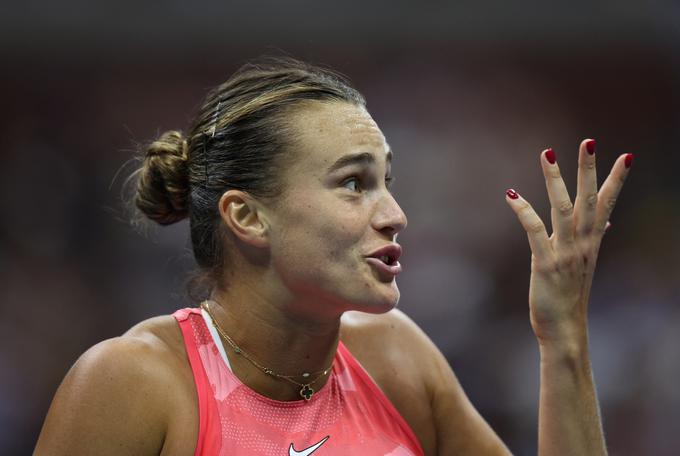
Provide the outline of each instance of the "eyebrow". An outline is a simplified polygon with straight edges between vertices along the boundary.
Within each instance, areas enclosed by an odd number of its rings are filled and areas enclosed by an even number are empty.
[[[349,154],[341,157],[332,165],[328,168],[327,172],[331,173],[335,171],[344,167],[356,164],[369,165],[374,165],[376,160],[373,154],[366,152],[361,152],[363,153]],[[391,150],[388,150],[386,157],[388,164],[391,164],[393,154]]]

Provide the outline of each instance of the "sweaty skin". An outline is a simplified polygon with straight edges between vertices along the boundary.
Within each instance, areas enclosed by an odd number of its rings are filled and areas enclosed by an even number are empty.
[[[231,233],[232,266],[228,273],[229,288],[213,293],[214,300],[228,304],[212,310],[219,322],[232,338],[251,348],[252,356],[275,370],[297,365],[300,371],[314,371],[329,364],[340,338],[373,378],[413,429],[427,455],[472,450],[479,454],[508,454],[507,450],[468,401],[443,356],[409,318],[394,308],[400,298],[396,280],[379,274],[365,257],[393,241],[406,224],[406,217],[387,188],[392,154],[382,133],[366,110],[347,103],[305,103],[289,119],[299,132],[293,159],[284,169],[285,194],[275,204],[267,205],[239,191],[226,191],[219,203],[221,217]],[[170,315],[143,321],[122,336],[102,342],[86,352],[67,375],[50,408],[35,452],[39,454],[193,454],[199,424],[195,387],[177,323]],[[297,393],[288,383],[269,378],[238,356],[230,359],[235,374],[254,390],[278,400],[298,400]],[[358,156],[341,167],[333,167],[340,159]]]
[[[176,320],[168,315],[145,320],[120,337],[101,342],[86,352],[71,370],[57,392],[43,428],[35,454],[66,455],[92,454],[105,455],[193,455],[198,434],[198,406],[193,379]],[[427,455],[448,454],[447,447],[459,454],[509,454],[498,438],[470,404],[445,361],[426,337],[401,311],[394,310],[381,316],[349,311],[342,317],[341,338],[351,352],[366,369],[414,431]],[[440,393],[444,402],[438,410],[431,409],[431,398]],[[445,439],[438,445],[437,432],[456,434],[457,439]],[[421,374],[429,370],[433,374],[426,384]],[[441,392],[437,392],[432,384],[440,385]]]
[[[506,199],[526,231],[532,252],[529,303],[531,324],[539,344],[541,359],[541,385],[539,407],[539,455],[585,454],[594,456],[607,454],[590,363],[587,320],[589,297],[599,250],[609,219],[632,163],[632,153],[619,156],[601,188],[597,189],[595,140],[589,139],[581,142],[578,158],[579,167],[576,198],[573,204],[561,175],[553,149],[545,149],[540,157],[551,207],[551,219],[553,232],[549,237],[544,224],[527,201],[513,191],[508,193]]]
[[[274,205],[259,201],[242,192],[229,189],[217,205],[228,233],[227,248],[231,255],[224,288],[214,292],[212,298],[223,305],[211,309],[220,326],[264,365],[279,371],[291,371],[290,366],[299,366],[299,372],[321,370],[330,363],[340,338],[410,425],[427,455],[506,455],[511,453],[470,403],[445,358],[423,332],[396,307],[400,294],[395,279],[382,276],[365,258],[375,250],[396,241],[397,234],[406,227],[406,217],[387,187],[392,154],[381,132],[366,110],[350,104],[310,102],[297,109],[288,119],[300,134],[291,152],[293,158],[282,170],[285,189]],[[122,336],[99,343],[82,355],[68,374],[54,397],[36,448],[36,455],[158,455],[193,455],[198,431],[198,407],[192,374],[177,323],[170,315],[144,320]],[[542,327],[557,336],[543,340],[541,390],[542,442],[555,442],[567,452],[559,453],[544,445],[542,454],[600,454],[595,452],[568,452],[585,433],[597,442],[597,431],[583,430],[592,424],[592,410],[596,408],[591,377],[587,375],[587,346],[570,335],[582,335],[580,323],[563,315],[552,325]],[[230,357],[235,375],[257,392],[279,400],[300,399],[290,384],[265,375],[242,357]],[[565,296],[572,296],[570,283],[557,280],[534,280],[537,297],[557,283]],[[337,160],[362,154],[363,159],[335,169]],[[519,206],[523,200],[509,201],[524,223],[528,212]],[[533,301],[536,308],[550,308],[550,301]],[[543,411],[547,403],[557,408],[552,414]],[[560,428],[559,413],[568,430]]]

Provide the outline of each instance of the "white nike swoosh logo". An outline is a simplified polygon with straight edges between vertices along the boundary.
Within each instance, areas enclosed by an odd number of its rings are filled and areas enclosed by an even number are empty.
[[[319,442],[301,451],[296,451],[294,448],[293,443],[290,444],[289,451],[289,456],[306,456],[310,455],[320,447],[324,443],[328,440],[330,436],[327,436]]]

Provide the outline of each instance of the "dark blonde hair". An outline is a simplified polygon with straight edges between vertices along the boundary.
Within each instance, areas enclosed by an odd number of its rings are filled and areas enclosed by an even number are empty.
[[[132,203],[146,217],[162,225],[172,224],[188,217],[194,255],[200,270],[191,283],[205,285],[209,289],[217,285],[225,266],[225,256],[218,205],[221,194],[230,189],[239,189],[261,199],[273,199],[283,191],[279,170],[294,156],[291,152],[296,133],[295,126],[287,121],[293,108],[306,101],[342,101],[365,107],[365,99],[345,79],[335,72],[290,58],[265,58],[244,65],[225,82],[210,91],[203,102],[186,136],[180,131],[167,131],[142,150],[142,166],[130,176],[137,180],[136,191],[132,197]],[[196,297],[193,288],[190,284],[189,296]]]

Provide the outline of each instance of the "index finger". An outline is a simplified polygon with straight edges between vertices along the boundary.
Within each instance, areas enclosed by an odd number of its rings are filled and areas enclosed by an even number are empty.
[[[527,234],[532,254],[540,261],[551,258],[552,254],[552,247],[548,236],[544,224],[531,205],[513,189],[508,189],[506,192],[506,200],[512,209],[516,214],[520,222]]]

